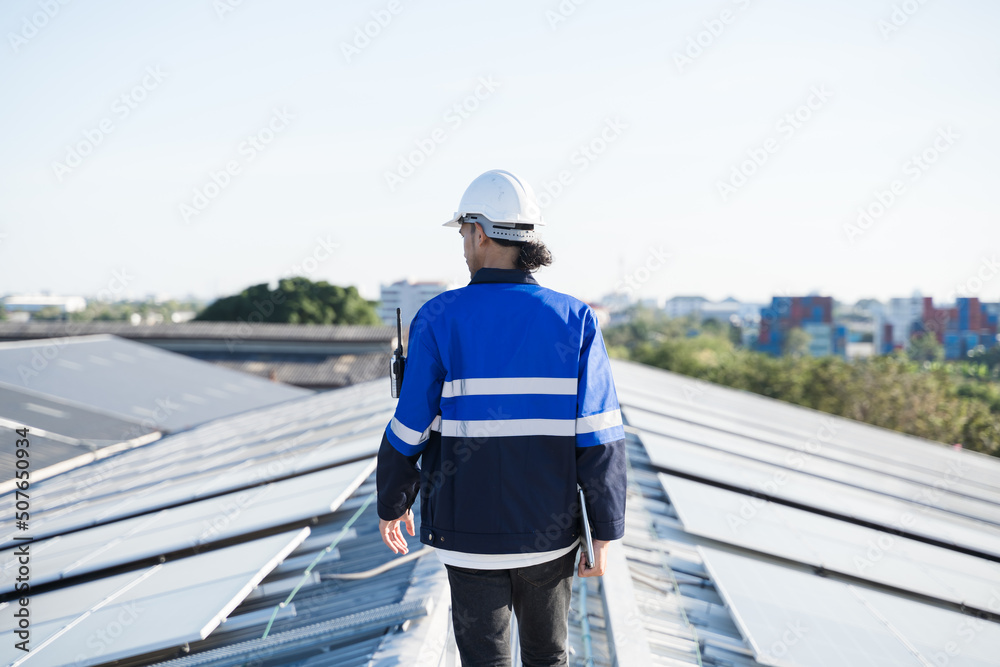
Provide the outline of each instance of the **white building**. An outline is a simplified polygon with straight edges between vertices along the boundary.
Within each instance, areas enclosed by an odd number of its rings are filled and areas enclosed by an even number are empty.
[[[701,296],[676,296],[667,301],[664,310],[669,317],[682,317],[689,314],[696,314],[699,320],[714,319],[724,322],[731,322],[735,320],[743,326],[759,321],[760,311],[767,304],[762,304],[742,302],[730,296],[721,301],[713,302]]]
[[[55,307],[62,313],[77,312],[86,309],[86,299],[78,296],[27,295],[11,295],[3,298],[4,307],[7,312],[38,312],[44,308]]]
[[[623,292],[611,292],[601,297],[599,303],[603,306],[607,308],[610,313],[618,314],[631,306],[633,301],[627,293]]]
[[[703,305],[709,301],[705,298],[700,296],[675,296],[668,300],[665,305],[664,310],[667,315],[672,318],[679,318],[694,313],[698,314],[700,318]]]
[[[899,345],[905,347],[908,341],[909,333],[913,324],[922,321],[923,313],[923,298],[919,292],[915,292],[913,296],[905,298],[891,298],[884,310],[881,320],[877,322],[875,342],[877,349],[881,349],[882,339],[882,324],[887,323],[892,324],[892,342],[894,346]]]
[[[411,282],[407,280],[402,280],[389,285],[380,285],[380,304],[377,311],[384,324],[395,327],[396,321],[396,308],[400,308],[404,332],[412,319],[423,304],[434,297],[451,288],[448,283],[440,282]]]

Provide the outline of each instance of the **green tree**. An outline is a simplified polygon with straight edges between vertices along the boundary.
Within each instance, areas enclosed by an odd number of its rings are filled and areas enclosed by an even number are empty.
[[[915,361],[923,361],[938,362],[944,359],[944,350],[934,334],[929,332],[914,335],[910,338],[907,350],[909,357]]]
[[[336,286],[324,281],[314,282],[304,277],[294,277],[280,280],[276,289],[271,290],[267,283],[252,286],[235,295],[222,298],[214,302],[197,315],[195,319],[201,321],[226,321],[271,322],[301,324],[376,325],[382,324],[374,308],[376,302],[363,299],[354,286],[344,287]]]
[[[916,360],[902,350],[869,358],[847,360],[829,354],[821,357],[784,355],[779,357],[734,346],[726,332],[712,333],[702,328],[701,335],[690,336],[688,332],[698,324],[684,319],[659,318],[637,311],[629,323],[609,327],[603,333],[611,351],[618,356],[711,382],[751,392],[944,443],[960,443],[966,448],[1000,457],[1000,384],[993,380],[987,366],[998,348],[977,351],[965,362]],[[932,359],[941,352],[932,348]]]
[[[1000,369],[1000,344],[987,348],[981,345],[971,350],[968,356],[970,362],[986,369],[987,375],[996,369]]]
[[[31,319],[36,320],[44,320],[49,321],[65,319],[63,311],[58,306],[46,306],[31,314]]]
[[[787,336],[782,346],[782,354],[789,357],[795,358],[807,355],[811,341],[811,337],[806,331],[799,327],[793,327],[787,332]]]

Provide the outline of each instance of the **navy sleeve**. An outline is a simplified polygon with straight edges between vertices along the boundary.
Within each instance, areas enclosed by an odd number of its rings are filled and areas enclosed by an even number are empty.
[[[378,490],[377,511],[379,517],[387,521],[399,519],[410,507],[418,494],[420,485],[420,472],[416,464],[421,454],[419,453],[409,456],[400,453],[390,442],[384,432],[378,455],[376,470],[376,486]]]
[[[621,539],[624,535],[625,521],[625,505],[627,486],[627,477],[625,456],[625,441],[623,439],[612,443],[577,449],[577,481],[583,490],[588,514],[592,528],[592,538],[607,541]]]
[[[627,473],[624,430],[608,356],[600,330],[592,313],[588,308],[582,344],[579,370],[576,459],[577,463],[577,482],[583,490],[594,538],[605,541],[620,539],[624,534]]]
[[[376,471],[377,507],[379,517],[385,520],[399,519],[412,504],[418,493],[420,484],[420,472],[416,465],[429,439],[432,424],[438,417],[440,400],[445,373],[429,321],[423,306],[412,321],[409,331],[408,353],[403,382],[394,415],[384,431],[378,455]]]

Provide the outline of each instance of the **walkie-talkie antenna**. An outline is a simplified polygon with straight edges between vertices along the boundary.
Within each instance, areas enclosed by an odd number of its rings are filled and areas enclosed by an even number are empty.
[[[402,353],[402,344],[401,321],[401,309],[397,307],[396,311],[397,319],[397,337],[398,347]]]

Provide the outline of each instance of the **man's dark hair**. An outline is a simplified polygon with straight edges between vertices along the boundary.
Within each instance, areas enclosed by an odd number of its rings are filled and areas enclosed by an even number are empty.
[[[517,268],[530,274],[543,266],[549,266],[552,262],[552,257],[551,253],[545,245],[540,241],[536,240],[528,242],[517,242],[506,239],[492,238],[491,240],[504,247],[509,247],[516,246],[520,248],[520,252],[517,261]]]

